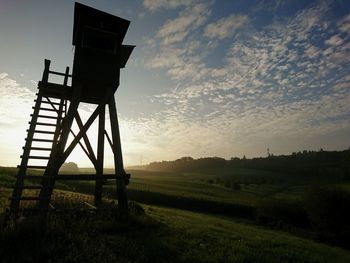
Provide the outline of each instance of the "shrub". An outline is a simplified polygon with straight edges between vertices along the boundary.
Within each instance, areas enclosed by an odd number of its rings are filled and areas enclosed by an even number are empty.
[[[240,190],[241,190],[241,186],[238,182],[234,182],[232,185],[232,189],[237,191]]]
[[[303,198],[304,204],[310,220],[314,229],[320,238],[326,241],[340,245],[350,247],[350,193],[347,191],[340,188],[332,187],[326,187],[314,186],[307,189]]]
[[[225,180],[224,186],[227,188],[231,188],[231,181],[227,180],[226,182]]]
[[[259,223],[265,225],[275,227],[287,228],[292,227],[297,227],[306,228],[308,225],[308,218],[305,210],[300,202],[294,201],[289,201],[277,199],[265,199],[260,202],[257,206],[257,212],[256,217]]]

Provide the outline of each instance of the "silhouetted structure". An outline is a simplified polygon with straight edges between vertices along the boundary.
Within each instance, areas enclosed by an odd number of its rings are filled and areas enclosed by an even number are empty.
[[[7,218],[16,218],[19,214],[27,210],[39,212],[45,214],[49,209],[51,197],[56,180],[95,180],[95,205],[99,205],[101,201],[103,180],[108,179],[116,179],[119,211],[121,215],[127,215],[128,209],[126,190],[125,186],[128,182],[130,176],[124,171],[116,107],[114,95],[119,85],[120,68],[124,68],[134,46],[121,45],[129,25],[130,21],[109,14],[75,2],[73,37],[73,44],[75,48],[73,74],[70,75],[68,66],[64,74],[50,70],[50,61],[45,59],[45,67],[42,79],[39,83],[37,96],[29,128],[17,177]],[[94,166],[96,171],[94,175],[83,174],[67,175],[58,175],[60,168],[77,144],[80,145]],[[114,154],[115,174],[103,174],[103,168],[105,136],[108,141]],[[78,111],[78,107],[81,102],[96,104],[96,108],[84,125]],[[98,136],[97,155],[95,155],[87,134],[89,128],[98,117]],[[105,115],[106,105],[108,105],[112,136],[110,137],[105,129]],[[63,84],[58,84],[48,81],[51,74],[64,77]],[[27,169],[40,169],[44,171],[42,176],[27,175]],[[46,165],[29,165],[32,160],[48,161]],[[72,130],[72,126],[74,119],[79,127],[79,131],[76,135]],[[25,189],[36,190],[37,194],[25,195]],[[23,208],[22,201],[29,201],[33,204]],[[73,135],[72,141],[68,144],[69,133]],[[38,184],[28,184],[34,180],[38,180]],[[68,86],[70,77],[72,85]]]

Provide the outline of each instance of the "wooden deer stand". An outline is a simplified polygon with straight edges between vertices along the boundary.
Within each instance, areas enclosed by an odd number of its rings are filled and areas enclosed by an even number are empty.
[[[128,205],[126,189],[130,176],[124,171],[116,106],[114,95],[119,85],[120,68],[124,67],[132,51],[135,46],[121,45],[128,28],[130,21],[103,12],[75,2],[73,37],[73,43],[75,50],[72,76],[67,66],[65,73],[61,73],[50,70],[50,61],[45,59],[45,67],[42,79],[38,84],[38,91],[33,112],[23,152],[22,158],[12,196],[7,218],[15,218],[26,209],[21,206],[22,201],[35,202],[28,210],[33,210],[39,213],[46,214],[50,206],[50,200],[56,180],[95,180],[95,205],[99,206],[102,200],[102,193],[103,179],[116,179],[117,194],[119,213],[123,216],[128,215]],[[96,174],[59,175],[59,170],[78,143],[81,146],[95,168]],[[114,156],[115,174],[103,174],[105,136],[112,149]],[[96,157],[86,132],[89,128],[98,117],[98,143]],[[81,102],[98,105],[84,125],[78,112],[78,107]],[[108,106],[112,136],[110,137],[105,129],[105,114],[106,106]],[[63,85],[49,82],[50,74],[64,76]],[[41,169],[43,172],[42,176],[32,175],[27,175],[27,169]],[[47,165],[30,165],[31,160],[47,160]],[[74,119],[79,127],[79,131],[76,135],[72,130]],[[36,194],[26,195],[24,189],[36,190]],[[67,143],[70,132],[74,136],[69,146]],[[45,135],[45,138],[37,138],[41,135]],[[46,152],[46,156],[37,154]],[[72,85],[68,85],[70,77]],[[38,183],[33,184],[36,179]],[[40,143],[45,145],[35,145]],[[85,147],[81,141],[84,141]]]

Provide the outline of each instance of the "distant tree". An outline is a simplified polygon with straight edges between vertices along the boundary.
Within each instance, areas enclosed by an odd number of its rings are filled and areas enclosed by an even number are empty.
[[[237,182],[232,183],[232,186],[231,186],[233,190],[237,190],[235,191],[241,190],[241,185]]]
[[[206,181],[210,184],[213,184],[215,182],[211,179],[209,179]]]
[[[321,237],[329,241],[342,244],[350,248],[350,228],[349,224],[350,218],[350,194],[348,191],[338,187],[328,187],[315,185],[307,188],[303,198],[305,208],[312,223],[315,229]]]
[[[62,171],[78,171],[79,169],[77,164],[73,162],[67,162],[69,163],[64,163],[61,168]]]
[[[195,160],[191,157],[182,157],[180,160],[187,162],[188,162]]]

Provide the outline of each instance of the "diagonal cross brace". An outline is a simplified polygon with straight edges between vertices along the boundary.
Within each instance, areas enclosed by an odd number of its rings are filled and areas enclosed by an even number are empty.
[[[93,164],[96,169],[97,164],[97,160],[95,156],[94,152],[92,148],[89,140],[85,132],[83,135],[83,138],[86,146],[86,149],[83,144],[79,141],[78,142],[84,152],[88,157]],[[83,128],[83,124],[78,111],[77,111],[75,116],[79,129],[81,129]],[[59,110],[52,104],[51,100],[47,97],[48,102],[49,102],[52,107],[56,112],[57,113],[59,113]],[[72,137],[76,137],[76,136],[72,129],[70,129],[70,133],[74,136]]]
[[[59,163],[59,167],[63,164],[75,147],[83,136],[86,135],[87,130],[88,130],[99,114],[102,108],[102,105],[99,105],[92,114],[87,121],[80,130],[79,132],[68,147],[67,148],[63,154]]]
[[[86,133],[99,114],[102,112],[105,106],[113,95],[114,92],[113,89],[109,89],[105,94],[105,98],[102,103],[101,102],[98,106],[83,126],[84,127],[81,127],[79,132],[68,147],[67,148],[62,155],[58,164],[59,168],[65,161],[78,143],[83,136],[86,136]]]

